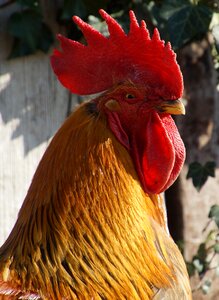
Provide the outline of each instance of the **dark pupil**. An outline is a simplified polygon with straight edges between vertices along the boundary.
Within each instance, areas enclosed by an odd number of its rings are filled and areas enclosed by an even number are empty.
[[[131,99],[135,98],[134,95],[130,94],[128,94],[127,93],[126,98]]]

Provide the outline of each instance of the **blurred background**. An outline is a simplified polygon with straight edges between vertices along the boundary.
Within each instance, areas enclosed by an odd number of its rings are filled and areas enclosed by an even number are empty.
[[[187,159],[180,176],[173,186],[165,194],[170,232],[176,242],[182,251],[186,261],[192,284],[194,299],[219,299],[219,148],[219,96],[218,92],[219,48],[219,1],[201,0],[192,1],[186,0],[143,1],[139,0],[99,0],[95,1],[87,0],[0,0],[0,245],[5,241],[13,226],[37,165],[53,135],[77,104],[84,100],[63,88],[55,77],[51,69],[49,57],[54,47],[58,47],[55,36],[59,32],[70,38],[83,42],[81,33],[71,20],[72,15],[79,16],[107,36],[107,30],[98,13],[98,8],[103,8],[115,18],[128,33],[129,27],[128,10],[133,9],[139,21],[145,19],[150,33],[157,26],[164,41],[170,41],[177,54],[177,59],[183,72],[185,88],[183,101],[186,107],[186,116],[179,116],[175,119],[187,149]]]

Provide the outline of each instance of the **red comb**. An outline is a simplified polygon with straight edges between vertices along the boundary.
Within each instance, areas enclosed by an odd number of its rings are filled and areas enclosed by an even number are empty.
[[[170,43],[165,44],[160,38],[158,30],[156,28],[151,39],[144,20],[139,25],[136,19],[134,12],[130,10],[130,30],[127,36],[119,24],[109,15],[105,11],[101,9],[99,13],[107,23],[110,36],[106,38],[99,32],[76,16],[73,17],[74,22],[80,27],[87,42],[87,46],[59,35],[58,38],[61,43],[62,51],[55,50],[51,58],[51,62],[55,73],[62,84],[73,92],[82,95],[90,94],[100,92],[110,88],[116,84],[129,80],[136,84],[147,85],[160,88],[165,98],[170,99],[181,97],[183,89],[183,82],[181,72],[176,60],[176,56],[171,47]]]

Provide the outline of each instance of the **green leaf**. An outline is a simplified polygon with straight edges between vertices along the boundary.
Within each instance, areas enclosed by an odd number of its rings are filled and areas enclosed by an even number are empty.
[[[206,245],[205,243],[201,243],[199,246],[197,253],[193,258],[192,261],[192,263],[196,271],[198,272],[199,276],[203,275],[203,273],[205,273],[208,268],[209,264],[207,260],[207,254],[208,256]]]
[[[218,13],[219,11],[219,1],[217,0],[198,0],[199,2],[209,7],[209,9],[210,9],[214,12]]]
[[[38,49],[39,49],[46,53],[50,48],[54,41],[54,37],[52,32],[48,26],[44,23],[42,23],[42,26],[41,33],[38,40]]]
[[[28,44],[24,41],[20,39],[16,38],[15,37],[13,44],[13,46],[11,52],[9,56],[9,60],[10,59],[18,57],[21,57],[27,55],[29,55],[33,53],[33,49],[30,48]]]
[[[219,243],[217,243],[214,245],[214,249],[215,253],[219,254]]]
[[[191,3],[187,0],[163,0],[162,3],[159,14],[163,19],[168,20],[171,16],[179,11],[185,6],[189,5]]]
[[[196,162],[190,163],[188,173],[186,179],[192,178],[193,184],[199,192],[201,188],[207,180],[208,176],[207,176],[203,167],[200,163]]]
[[[204,283],[201,287],[202,291],[204,294],[208,294],[212,283],[213,282],[209,279],[207,279],[207,281],[206,279]]]
[[[170,36],[170,40],[174,48],[178,48],[183,46],[183,45],[191,40],[196,37],[197,39],[202,34],[204,34],[208,32],[213,13],[207,6],[203,5],[194,5],[190,3],[183,6],[174,13],[172,15],[167,22],[168,29]]]
[[[88,15],[92,15],[99,16],[98,10],[101,8],[106,10],[110,3],[111,4],[112,12],[120,10],[122,8],[127,8],[130,2],[130,0],[115,1],[103,0],[94,0],[96,1],[90,0],[83,0],[87,9],[87,11]]]
[[[211,241],[215,241],[216,239],[217,231],[215,230],[210,230],[207,235],[206,239],[206,243],[209,243]],[[209,222],[208,224],[210,224]]]
[[[192,178],[193,184],[199,192],[200,190],[207,180],[208,178],[208,176],[214,177],[215,175],[215,166],[216,168],[215,162],[208,162],[203,166],[198,162],[194,162],[189,165],[189,168],[186,179]]]
[[[12,50],[10,54],[9,58],[13,58],[31,54],[38,50],[38,49],[47,52],[54,40],[53,33],[46,24],[42,22],[42,15],[32,10],[28,9],[21,12],[17,12],[12,15],[9,21],[8,30],[10,34],[14,37],[14,42]]]
[[[193,261],[193,265],[195,269],[196,269],[199,274],[203,272],[204,268],[204,264],[197,258],[196,257]]]
[[[214,220],[218,228],[219,228],[219,205],[213,205],[211,208],[208,216],[209,218]]]
[[[192,277],[195,273],[195,269],[196,269],[194,265],[192,264],[194,263],[186,262],[187,272],[188,270],[189,277]]]
[[[72,16],[75,15],[76,15],[82,18],[82,19],[86,17],[87,13],[86,7],[83,1],[81,0],[65,0],[63,5],[62,12],[60,18],[62,20],[71,20]]]
[[[16,4],[17,3],[24,7],[29,8],[37,12],[40,12],[41,10],[39,2],[39,0],[16,0]]]
[[[189,166],[188,172],[186,177],[187,179],[189,178],[193,178],[198,172],[199,174],[199,172],[202,168],[201,164],[198,162],[192,162],[194,163],[190,163]]]
[[[206,244],[205,243],[201,243],[199,246],[197,253],[198,258],[202,261],[204,262],[206,260],[207,256]]]
[[[23,41],[23,43],[26,43],[28,47],[34,51],[36,50],[37,46],[37,40],[39,35],[40,35],[41,24],[42,16],[30,10],[27,10],[23,12],[17,12],[12,15],[9,21],[9,23],[8,30],[11,35]]]
[[[212,177],[215,177],[215,173],[216,163],[214,161],[210,161],[206,163],[205,166],[204,165],[207,174]]]

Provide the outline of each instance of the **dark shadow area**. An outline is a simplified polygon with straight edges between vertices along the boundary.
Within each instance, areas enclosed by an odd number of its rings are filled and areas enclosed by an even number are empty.
[[[180,188],[180,178],[178,178],[175,182],[165,193],[166,206],[167,210],[168,224],[169,230],[171,235],[175,242],[182,241],[183,239],[183,206],[181,201]]]
[[[218,156],[216,147],[215,147],[219,140],[218,129],[218,123],[215,118],[218,110],[217,73],[214,67],[212,56],[211,42],[207,36],[201,40],[190,44],[180,50],[177,57],[183,74],[185,88],[184,95],[187,101],[186,110],[186,115],[181,118],[177,118],[177,124],[187,150],[186,161],[187,164],[196,161],[203,163],[207,161],[214,161],[218,163]]]

